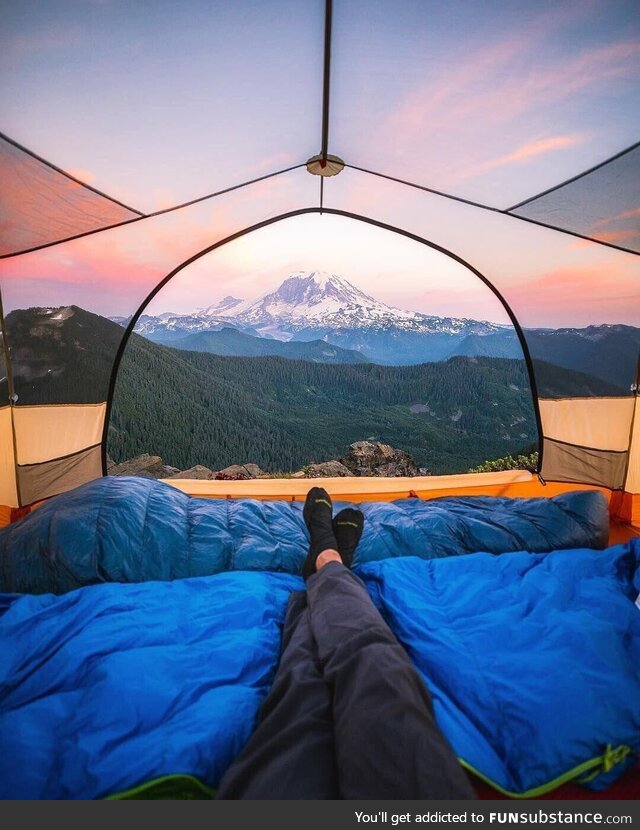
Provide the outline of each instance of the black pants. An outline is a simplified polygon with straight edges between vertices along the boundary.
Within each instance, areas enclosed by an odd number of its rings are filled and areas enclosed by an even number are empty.
[[[217,792],[220,799],[453,799],[475,797],[465,774],[435,722],[430,695],[404,651],[375,608],[362,582],[340,563],[328,563],[308,580],[306,592],[292,594],[285,619],[281,660],[272,688],[261,709],[259,723],[251,739],[224,777]]]

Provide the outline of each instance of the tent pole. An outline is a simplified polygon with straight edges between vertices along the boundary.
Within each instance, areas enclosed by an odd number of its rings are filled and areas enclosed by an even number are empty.
[[[624,478],[624,483],[623,487],[625,493],[629,477],[631,457],[631,452],[634,434],[634,431],[639,427],[636,423],[636,417],[640,399],[640,352],[639,350],[634,381],[631,386],[631,391],[635,401],[630,425],[627,457]]]
[[[18,473],[17,450],[17,443],[13,411],[16,399],[9,349],[2,299],[2,291],[0,286],[0,334],[5,365],[8,391],[8,400],[10,411],[11,426],[13,447],[14,473],[18,506],[22,505]]]
[[[327,159],[328,151],[329,117],[330,81],[331,47],[332,27],[332,0],[326,0],[325,7],[324,61],[323,90],[322,121],[321,155],[323,159]]]

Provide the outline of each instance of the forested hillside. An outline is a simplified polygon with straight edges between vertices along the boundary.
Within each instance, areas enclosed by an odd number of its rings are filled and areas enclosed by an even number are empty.
[[[146,451],[160,454],[165,462],[182,469],[197,463],[219,469],[230,464],[251,461],[272,472],[295,470],[307,463],[341,456],[351,442],[373,437],[410,452],[419,464],[436,473],[462,471],[489,458],[519,450],[537,440],[525,366],[522,361],[456,358],[444,363],[399,367],[384,367],[371,364],[331,366],[274,357],[248,358],[224,357],[173,350],[136,338],[131,344],[122,363],[114,400],[108,450],[116,462]]]

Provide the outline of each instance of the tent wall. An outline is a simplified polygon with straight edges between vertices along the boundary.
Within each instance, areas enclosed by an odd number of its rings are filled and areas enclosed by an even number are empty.
[[[94,479],[99,478],[102,474],[101,450],[99,446],[84,450],[69,456],[37,464],[18,466],[18,481],[22,504],[26,505],[72,489]]]
[[[102,475],[101,443],[106,403],[96,405],[7,407],[0,409],[0,503],[12,507],[29,504],[70,489]]]
[[[542,476],[551,480],[603,484],[613,489],[620,489],[624,487],[629,457],[629,439],[635,403],[634,397],[622,398],[577,398],[539,401],[544,435]]]
[[[82,450],[99,445],[101,441],[106,403],[84,405],[48,406],[23,406],[14,408],[14,419],[17,448],[17,463],[21,466],[39,464],[74,455]]]
[[[510,212],[552,226],[569,230],[640,253],[640,227],[638,223],[638,181],[640,177],[640,145],[635,145],[608,162],[558,188],[513,208]]]
[[[101,445],[106,403],[92,405],[36,406],[13,407],[13,415],[17,454],[17,482],[22,504],[29,504],[37,500],[65,491],[102,475]]]

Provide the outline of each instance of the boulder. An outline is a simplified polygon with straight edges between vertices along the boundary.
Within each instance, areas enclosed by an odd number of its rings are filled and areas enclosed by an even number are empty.
[[[110,476],[135,476],[144,478],[159,479],[171,477],[176,472],[176,468],[164,465],[161,457],[144,453],[134,458],[118,464],[114,464],[107,469]]]
[[[214,479],[215,473],[209,468],[202,465],[196,465],[186,470],[182,471],[176,470],[174,474],[168,477],[174,479],[187,479],[210,480]]]
[[[302,472],[306,478],[339,477],[349,477],[355,475],[346,466],[339,461],[335,460],[331,460],[320,463],[315,463],[307,465]],[[297,474],[294,474],[294,477],[301,477]]]
[[[355,476],[395,477],[406,476],[411,477],[427,473],[420,471],[412,457],[407,453],[380,442],[361,441],[351,444],[345,457],[340,460]]]
[[[236,478],[239,479],[253,479],[263,475],[263,471],[255,463],[249,463],[242,465],[236,464],[223,469],[218,474],[221,478],[232,479]]]

